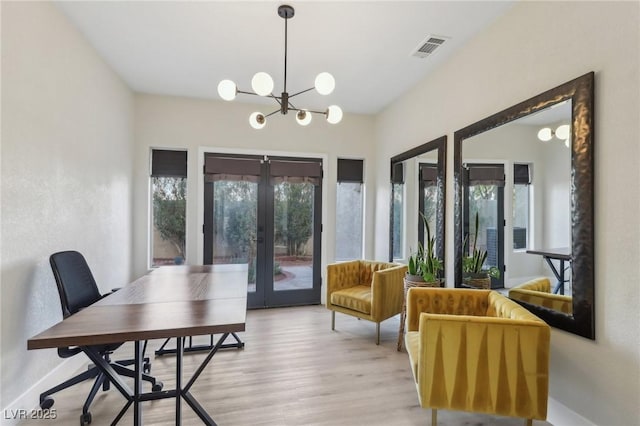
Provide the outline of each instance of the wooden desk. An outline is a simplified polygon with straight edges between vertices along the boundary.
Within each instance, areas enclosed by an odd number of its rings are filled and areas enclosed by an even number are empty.
[[[538,249],[527,250],[526,253],[540,255],[542,256],[549,266],[557,281],[556,287],[554,288],[553,293],[558,293],[564,295],[564,288],[565,278],[564,274],[565,268],[565,261],[571,261],[571,249],[567,247],[562,248]],[[559,260],[559,268],[556,268],[552,261],[553,260]]]
[[[214,421],[189,391],[192,386],[229,334],[245,330],[247,295],[247,265],[214,265],[210,266],[168,266],[157,269],[28,340],[27,345],[28,349],[56,348],[66,346],[79,346],[83,351],[107,376],[127,401],[125,405],[112,424],[117,424],[132,403],[134,407],[134,425],[142,425],[141,402],[158,399],[176,398],[176,425],[181,424],[181,399],[185,400],[206,425],[216,425]],[[143,393],[141,379],[143,354],[141,341],[160,338],[176,338],[176,389]],[[90,345],[95,345],[135,341],[135,375],[133,392],[112,368]],[[183,386],[182,375],[183,339],[191,335],[223,334],[187,383]]]

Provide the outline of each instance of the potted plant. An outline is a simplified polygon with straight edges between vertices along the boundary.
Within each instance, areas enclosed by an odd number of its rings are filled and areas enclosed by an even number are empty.
[[[438,287],[440,283],[439,273],[443,268],[443,264],[442,260],[438,258],[435,252],[435,238],[431,234],[429,226],[425,216],[421,212],[421,217],[425,226],[427,234],[426,247],[419,241],[417,252],[408,257],[408,267],[406,277],[406,281],[413,282],[420,282],[433,283],[437,282]]]
[[[479,215],[476,211],[475,220],[475,230],[473,242],[473,247],[470,253],[463,257],[463,282],[469,286],[485,288],[490,288],[491,278],[500,278],[500,271],[496,266],[484,267],[484,263],[488,255],[486,250],[482,250],[477,247],[477,241],[479,226]],[[468,234],[464,241],[463,248],[464,252],[467,252],[468,242]]]

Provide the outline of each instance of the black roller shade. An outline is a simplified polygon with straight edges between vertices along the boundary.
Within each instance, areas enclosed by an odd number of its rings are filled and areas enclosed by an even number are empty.
[[[391,180],[392,184],[404,184],[404,165],[402,162],[398,162],[393,165]]]
[[[294,161],[280,160],[271,160],[269,171],[271,183],[275,185],[283,182],[298,183],[311,183],[318,186],[322,180],[322,163],[320,160],[316,161],[292,160]]]
[[[505,186],[504,165],[502,164],[466,164],[467,183],[471,186],[478,185],[492,185]]]
[[[151,177],[187,177],[187,151],[152,149],[152,156]]]
[[[337,182],[348,182],[363,183],[363,160],[343,159],[338,159],[337,166]]]
[[[531,176],[529,164],[514,164],[514,184],[527,184],[525,185],[531,184]]]
[[[211,174],[234,175],[241,175],[260,176],[261,172],[261,160],[253,158],[236,158],[211,156],[207,155],[205,158],[205,163],[204,174]]]
[[[259,157],[238,157],[226,156],[219,154],[206,154],[204,167],[205,179],[206,182],[226,181],[239,181],[258,182],[261,175],[261,169],[262,159]]]
[[[438,172],[437,165],[435,164],[420,163],[419,167],[420,175],[419,179],[429,185],[437,185]]]

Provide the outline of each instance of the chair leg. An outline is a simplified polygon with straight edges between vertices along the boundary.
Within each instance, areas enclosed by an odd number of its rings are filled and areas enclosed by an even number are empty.
[[[533,419],[525,419],[525,426],[532,426],[533,424]]]
[[[78,375],[44,392],[40,396],[40,402],[42,403],[43,400],[49,396],[60,391],[89,379],[97,377],[99,373],[99,369],[95,368],[85,371]]]
[[[377,334],[376,341],[376,345],[379,345],[380,343],[380,324],[378,321],[376,324],[376,336]]]
[[[331,311],[331,330],[334,331],[335,329],[335,311]]]
[[[118,374],[122,376],[131,377],[135,377],[135,372],[117,363],[111,363],[111,365],[116,372]],[[150,382],[153,386],[156,382],[156,378],[147,374],[143,373],[141,376],[143,381]]]
[[[437,424],[437,409],[433,408],[431,410],[431,422],[432,426],[436,426]]]
[[[105,382],[109,382],[104,374],[99,373],[97,378],[92,387],[88,396],[87,397],[83,406],[83,415],[88,414],[89,408],[101,386],[103,386]]]

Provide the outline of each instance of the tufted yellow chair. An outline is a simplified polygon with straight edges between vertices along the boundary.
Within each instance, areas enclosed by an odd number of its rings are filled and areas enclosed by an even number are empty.
[[[509,298],[519,301],[525,302],[534,305],[538,305],[549,309],[567,314],[572,314],[573,305],[571,296],[567,295],[553,294],[551,291],[551,284],[548,278],[542,277],[531,280],[509,290]]]
[[[404,295],[403,280],[408,266],[391,263],[362,260],[355,260],[327,265],[327,282],[326,307],[332,311],[331,330],[335,330],[335,312],[339,312],[375,322],[377,326],[376,331],[376,345],[380,340],[380,322],[401,313]]]
[[[410,288],[407,297],[407,332],[405,339],[421,407],[432,409],[432,425],[437,425],[437,409],[457,410],[525,418],[528,425],[532,424],[532,419],[546,420],[547,409],[550,332],[549,326],[537,317],[513,301],[495,291],[483,290],[438,288]]]

